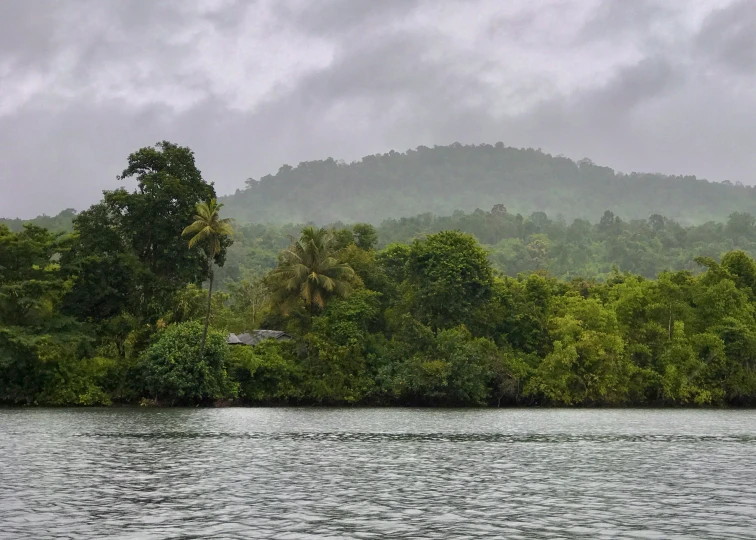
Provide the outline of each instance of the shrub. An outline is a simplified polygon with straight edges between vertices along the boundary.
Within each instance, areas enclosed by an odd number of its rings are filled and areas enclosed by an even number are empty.
[[[203,328],[199,322],[186,322],[169,326],[155,337],[153,342],[141,356],[140,363],[146,395],[160,402],[174,404],[191,404],[236,396],[236,385],[228,378],[226,370],[228,361],[229,351],[225,336],[219,332],[210,330],[208,334],[203,357],[198,357]]]
[[[240,396],[251,401],[259,402],[284,401],[301,397],[301,370],[294,357],[293,344],[271,340],[267,340],[253,347],[241,346],[231,347],[229,373],[239,385]]]

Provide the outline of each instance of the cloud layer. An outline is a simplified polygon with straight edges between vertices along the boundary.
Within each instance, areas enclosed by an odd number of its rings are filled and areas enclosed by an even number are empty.
[[[102,190],[119,186],[116,177],[132,150],[166,139],[193,147],[204,174],[223,195],[243,186],[245,179],[275,172],[281,164],[331,156],[349,160],[368,154],[424,145],[502,141],[511,146],[530,146],[579,159],[585,156],[618,169],[698,175],[712,179],[756,183],[756,5],[753,1],[636,0],[514,1],[363,0],[283,1],[185,0],[145,2],[110,0],[37,1],[7,0],[0,3],[0,216],[27,217],[68,207],[83,209],[97,200]]]

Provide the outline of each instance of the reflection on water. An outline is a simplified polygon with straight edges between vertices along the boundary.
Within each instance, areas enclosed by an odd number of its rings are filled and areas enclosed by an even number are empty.
[[[289,409],[157,410],[119,409],[89,410],[30,410],[0,409],[0,538],[510,538],[756,538],[756,411]]]

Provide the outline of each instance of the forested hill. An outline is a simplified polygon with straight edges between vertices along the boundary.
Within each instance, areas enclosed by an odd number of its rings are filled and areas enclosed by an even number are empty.
[[[30,220],[0,218],[0,225],[7,225],[11,231],[18,232],[22,230],[24,224],[30,224],[47,229],[51,231],[60,232],[67,232],[72,230],[73,226],[73,219],[77,212],[73,209],[67,209],[62,211],[56,216],[41,215]]]
[[[756,215],[756,188],[739,184],[711,182],[694,177],[639,173],[623,174],[585,159],[578,161],[532,149],[520,149],[496,145],[463,145],[456,143],[449,146],[423,147],[407,151],[368,156],[349,164],[331,159],[303,162],[296,167],[282,165],[276,174],[248,180],[246,188],[221,198],[225,215],[236,219],[238,224],[257,223],[277,224],[314,222],[318,224],[368,222],[378,225],[383,221],[421,214],[450,215],[456,211],[487,210],[503,204],[512,215],[542,212],[554,217],[594,220],[608,210],[628,220],[645,219],[656,213],[684,225],[702,224],[709,221],[724,222],[733,211]],[[55,231],[70,231],[75,211],[68,209],[55,216],[40,216],[27,222]],[[25,220],[0,218],[0,222],[14,231],[20,231]]]
[[[424,212],[446,215],[458,210],[490,209],[496,204],[504,204],[510,212],[528,214],[535,210],[571,218],[591,219],[608,209],[628,219],[645,218],[657,213],[684,223],[702,223],[710,220],[723,221],[735,210],[756,214],[756,189],[740,185],[710,182],[691,176],[671,176],[641,173],[623,174],[585,159],[578,162],[532,149],[517,149],[498,144],[467,146],[456,144],[369,156],[349,164],[331,159],[299,163],[298,167],[282,166],[276,174],[248,180],[247,188],[223,199],[226,213],[243,223],[314,221],[318,223],[367,221],[377,224],[384,219],[415,215]]]

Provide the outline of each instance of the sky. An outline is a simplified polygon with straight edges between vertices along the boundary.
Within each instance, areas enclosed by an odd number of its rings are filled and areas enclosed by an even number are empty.
[[[508,146],[537,148],[576,159],[586,157],[617,170],[689,174],[715,180],[756,184],[756,1],[752,0],[469,0],[66,0],[1,0],[0,5],[0,216],[27,218],[68,208],[81,210],[98,201],[103,190],[116,188],[130,152],[165,139],[192,148],[204,177],[223,195],[244,187],[245,180],[276,172],[281,165],[329,157],[351,161],[370,154],[457,142],[471,144],[503,142]]]

